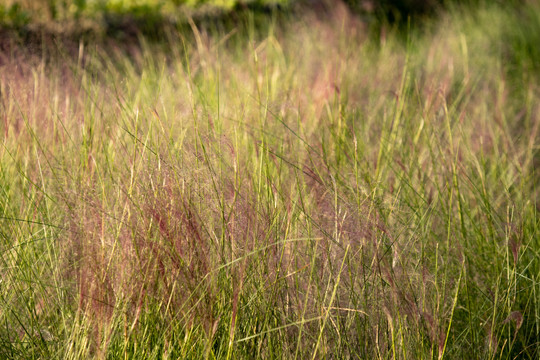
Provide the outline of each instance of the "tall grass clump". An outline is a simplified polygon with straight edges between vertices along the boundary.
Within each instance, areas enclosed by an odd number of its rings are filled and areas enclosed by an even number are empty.
[[[0,55],[0,75],[0,241],[1,255],[0,320],[0,357],[18,359],[290,358],[295,359],[515,358],[536,359],[540,354],[540,276],[539,165],[540,100],[532,34],[517,30],[538,25],[496,5],[465,12],[453,9],[436,22],[408,33],[407,40],[390,29],[375,40],[367,32],[367,26],[340,4],[324,15],[306,11],[299,19],[282,14],[256,21],[249,13],[211,27],[191,24],[190,31],[170,31],[160,44],[142,38],[134,45],[81,43],[75,56],[58,44],[54,51],[38,52],[15,48]],[[538,19],[540,8],[531,2],[526,19]]]

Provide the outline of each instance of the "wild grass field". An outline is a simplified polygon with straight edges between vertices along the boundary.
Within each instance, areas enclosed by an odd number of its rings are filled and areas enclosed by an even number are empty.
[[[60,42],[25,47],[12,42],[0,54],[0,359],[539,359],[540,355],[540,81],[540,4],[528,1],[518,8],[488,3],[473,9],[454,8],[405,32],[384,24],[375,35],[367,23],[338,2],[327,12],[280,13],[262,17],[247,12],[230,22],[168,30],[159,43],[139,36],[136,43],[100,44],[82,40],[74,50]]]

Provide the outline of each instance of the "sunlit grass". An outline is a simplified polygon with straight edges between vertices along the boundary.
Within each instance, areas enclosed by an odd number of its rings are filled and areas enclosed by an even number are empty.
[[[406,41],[389,29],[374,42],[363,23],[338,5],[329,17],[307,13],[288,22],[271,17],[256,25],[250,15],[240,19],[235,27],[192,28],[190,33],[171,33],[160,45],[141,40],[137,47],[101,47],[82,43],[77,57],[12,53],[4,56],[0,74],[0,132],[0,237],[1,243],[0,358],[120,358],[247,358],[383,358],[538,358],[540,318],[538,183],[540,109],[535,50],[527,45],[535,36],[518,30],[521,16],[492,6],[468,13],[451,12],[435,24],[411,32]],[[540,9],[530,4],[529,19],[538,19]],[[531,20],[522,27],[538,26]]]

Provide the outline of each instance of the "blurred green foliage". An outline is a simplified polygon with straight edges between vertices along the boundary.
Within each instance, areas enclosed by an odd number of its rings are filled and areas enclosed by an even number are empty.
[[[523,0],[429,0],[344,0],[351,9],[358,12],[369,12],[376,13],[380,19],[382,17],[387,21],[399,23],[405,23],[411,19],[414,20],[422,17],[434,15],[439,11],[449,7],[462,6],[473,6],[495,4],[505,5],[514,4],[522,4]]]
[[[7,0],[7,4],[0,6],[0,23],[18,25],[30,22],[40,22],[54,20],[62,20],[74,18],[78,18],[82,15],[91,16],[108,12],[119,13],[132,13],[136,15],[151,15],[159,12],[165,14],[173,14],[181,9],[205,7],[228,8],[233,8],[237,6],[247,5],[286,4],[290,0]]]
[[[510,64],[510,70],[514,76],[525,72],[521,70],[537,72],[540,70],[540,12],[536,10],[539,6],[529,3],[517,9],[519,10],[515,12],[515,24],[506,24],[504,40],[506,45],[505,54],[507,62]]]
[[[150,18],[174,16],[188,9],[207,8],[214,8],[231,9],[235,7],[247,5],[252,6],[280,3],[285,4],[290,0],[7,0],[0,4],[0,26],[6,26],[16,28],[30,24],[37,23],[45,24],[53,21],[76,20],[82,17],[90,18],[90,19],[109,14],[120,14],[132,16],[139,18],[146,17]]]
[[[5,24],[9,26],[19,27],[25,25],[30,21],[30,17],[29,13],[22,8],[19,3],[14,3],[9,6],[1,5],[0,3],[0,24]]]
[[[0,23],[7,23],[18,25],[33,21],[41,21],[60,20],[68,18],[78,18],[84,14],[89,16],[105,12],[117,12],[124,13],[133,12],[140,15],[146,11],[150,14],[158,12],[171,14],[187,8],[213,7],[229,9],[245,6],[257,7],[272,4],[278,4],[282,5],[300,3],[310,6],[317,3],[326,3],[332,6],[333,0],[7,0],[7,5],[0,5]],[[458,4],[479,4],[498,3],[502,4],[517,3],[523,3],[519,0],[509,0],[505,1],[499,0],[343,0],[352,10],[361,13],[374,14],[392,22],[406,22],[410,19],[433,14],[446,7]]]

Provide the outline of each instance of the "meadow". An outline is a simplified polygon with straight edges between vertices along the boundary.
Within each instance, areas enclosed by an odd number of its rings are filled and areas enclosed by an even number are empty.
[[[159,42],[142,35],[105,41],[82,40],[76,43],[3,41],[0,64],[0,359],[538,359],[540,355],[540,54],[540,4],[530,0],[517,7],[488,2],[471,8],[455,6],[417,26],[396,27],[386,22],[375,26],[337,1],[331,8],[259,14],[246,10],[229,19],[201,23],[190,20],[183,26],[163,28]]]

